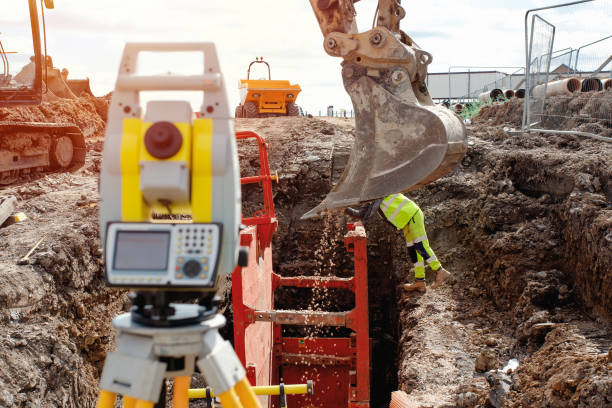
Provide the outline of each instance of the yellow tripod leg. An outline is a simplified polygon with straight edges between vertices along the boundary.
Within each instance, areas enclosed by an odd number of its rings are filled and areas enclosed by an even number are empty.
[[[96,404],[96,408],[114,408],[114,404],[116,399],[116,394],[108,391],[102,390],[101,390],[99,394],[97,403]]]
[[[123,396],[123,408],[135,408],[137,400],[137,399],[127,396]]]
[[[234,389],[235,388],[231,388],[223,393],[219,395],[219,399],[223,408],[244,408],[239,399]]]
[[[152,408],[154,407],[154,403],[152,402],[141,400],[136,400],[136,403],[134,408]]]
[[[173,408],[188,408],[189,403],[188,392],[190,384],[190,376],[185,376],[183,377],[177,377],[174,379],[173,402]]]
[[[245,377],[238,382],[235,386],[236,391],[242,403],[245,408],[261,408],[260,403],[256,395],[247,378]]]

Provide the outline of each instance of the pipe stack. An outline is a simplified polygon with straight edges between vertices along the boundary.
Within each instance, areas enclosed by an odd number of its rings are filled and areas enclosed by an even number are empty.
[[[506,89],[508,90],[504,90],[503,93],[506,99],[513,99],[511,98],[515,97],[515,91],[510,89]]]
[[[547,88],[545,83],[537,86],[533,88],[532,93],[533,97],[541,97],[546,96],[546,97],[562,95],[571,95],[575,92],[581,90],[581,83],[579,79],[575,78],[568,78],[556,81],[548,83]],[[546,88],[546,93],[544,96],[545,86]]]
[[[612,89],[612,78],[605,80],[604,84],[604,88],[605,90]]]
[[[582,82],[581,92],[597,92],[603,90],[603,88],[602,81],[598,78],[593,78],[585,78]]]
[[[526,92],[524,88],[521,88],[515,91],[515,97],[520,99],[524,99],[525,97]]]
[[[489,91],[481,93],[478,98],[480,102],[484,104],[496,101],[502,98],[504,94],[502,90],[497,88],[495,88],[489,92]]]

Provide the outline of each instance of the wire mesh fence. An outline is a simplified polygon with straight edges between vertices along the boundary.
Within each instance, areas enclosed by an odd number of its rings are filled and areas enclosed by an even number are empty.
[[[523,120],[523,131],[575,134],[612,142],[612,39],[610,22],[612,17],[612,0],[586,0],[537,10],[537,14],[527,14],[525,32],[527,42],[526,52],[527,74],[526,81],[527,97],[525,102]],[[577,19],[593,22],[591,33],[578,35],[574,23]],[[567,44],[572,46],[552,52],[552,45],[559,37],[572,40],[581,39],[581,43]],[[590,41],[583,41],[589,37]]]
[[[525,123],[530,127],[538,125],[541,121],[541,116],[544,109],[546,91],[550,68],[555,31],[555,27],[537,14],[532,15],[530,40],[529,45],[527,63],[527,68],[526,89],[530,90],[529,95],[525,103]],[[544,91],[534,94],[532,90],[537,84],[544,84]]]
[[[505,75],[494,81],[490,82],[479,88],[472,91],[463,98],[467,100],[478,100],[482,98],[491,100],[498,99],[500,100],[513,98],[515,95],[524,95],[516,92],[519,91],[524,84],[525,78],[525,69],[521,67],[515,71]],[[503,91],[500,95],[495,98],[496,90]]]
[[[460,103],[476,101],[482,93],[496,89],[505,90],[515,90],[523,85],[525,76],[523,67],[491,66],[484,67],[478,66],[454,66],[450,68],[447,76],[448,88],[446,102],[455,102]]]

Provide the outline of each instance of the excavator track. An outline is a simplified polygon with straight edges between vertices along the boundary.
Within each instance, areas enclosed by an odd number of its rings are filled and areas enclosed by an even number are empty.
[[[26,175],[33,173],[63,171],[74,172],[85,164],[86,150],[85,139],[80,129],[75,124],[67,124],[36,122],[20,122],[0,121],[0,185],[12,184],[18,182]]]

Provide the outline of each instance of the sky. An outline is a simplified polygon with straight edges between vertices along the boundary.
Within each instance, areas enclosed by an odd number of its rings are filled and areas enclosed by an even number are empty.
[[[94,95],[104,95],[113,89],[124,44],[128,41],[211,41],[216,43],[231,106],[235,106],[239,100],[237,88],[238,80],[245,77],[248,64],[257,56],[263,56],[271,66],[273,79],[287,79],[303,88],[297,103],[315,116],[328,105],[351,110],[350,100],[343,87],[340,72],[340,59],[327,55],[323,48],[323,38],[308,0],[103,0],[55,0],[55,9],[46,11],[47,53],[52,56],[56,67],[67,68],[74,79],[89,77]],[[434,56],[429,72],[447,72],[450,66],[524,66],[524,16],[527,9],[556,4],[560,1],[540,0],[463,0],[459,1],[437,0],[405,1],[401,2],[407,13],[400,26],[425,50]],[[611,0],[596,0],[597,6],[582,6],[541,14],[558,26],[555,48],[576,47],[610,34]],[[377,0],[362,0],[356,4],[358,25],[361,32],[370,29]],[[0,33],[19,22],[20,16],[5,12],[0,18]],[[255,71],[255,77],[263,77],[265,72]],[[15,4],[16,0],[0,0],[7,4]]]

